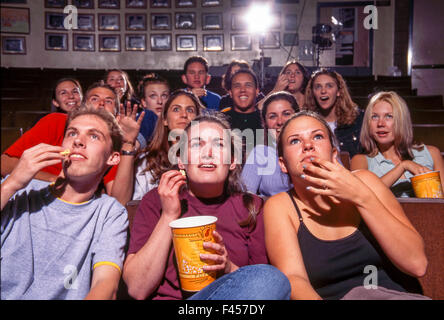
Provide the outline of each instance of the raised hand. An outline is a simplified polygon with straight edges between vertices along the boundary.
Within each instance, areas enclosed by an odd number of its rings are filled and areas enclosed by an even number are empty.
[[[141,124],[145,114],[144,110],[136,121],[136,118],[138,107],[135,103],[131,109],[131,104],[128,100],[127,104],[126,111],[122,103],[120,106],[120,111],[116,118],[118,123],[123,131],[123,140],[135,143],[140,130]]]
[[[288,87],[289,83],[288,77],[284,74],[281,74],[279,75],[274,88],[273,91],[283,91]]]

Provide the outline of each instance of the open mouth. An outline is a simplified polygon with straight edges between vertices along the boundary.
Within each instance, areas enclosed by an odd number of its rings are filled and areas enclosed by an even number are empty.
[[[325,101],[329,100],[329,97],[327,96],[321,96],[320,99],[320,101]]]
[[[311,155],[309,156],[307,156],[302,159],[301,162],[311,163],[312,161],[310,160],[314,157]]]
[[[380,131],[376,132],[376,135],[380,137],[386,137],[389,133],[390,132],[383,131]]]
[[[218,167],[214,164],[200,164],[198,167],[198,168],[203,169],[212,170],[217,168]]]
[[[86,157],[80,154],[76,153],[70,153],[72,154],[68,157],[72,160],[86,160]]]

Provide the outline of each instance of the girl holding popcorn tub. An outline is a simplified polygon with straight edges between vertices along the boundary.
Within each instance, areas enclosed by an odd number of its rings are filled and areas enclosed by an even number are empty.
[[[239,153],[236,136],[231,132],[229,124],[220,113],[200,115],[186,127],[179,143],[183,152],[178,159],[178,170],[170,170],[162,174],[158,187],[152,190],[145,195],[138,207],[131,232],[128,256],[124,267],[123,278],[127,285],[129,294],[138,299],[186,299],[191,294],[181,290],[175,258],[170,223],[178,218],[201,216],[217,216],[216,229],[213,233],[214,242],[203,242],[203,248],[209,252],[200,255],[200,259],[207,264],[203,268],[203,272],[216,272],[218,278],[189,299],[202,300],[218,300],[289,299],[290,288],[287,278],[277,269],[269,265],[265,248],[262,209],[262,200],[258,197],[244,192],[240,180],[240,166],[235,157]],[[185,177],[179,170],[187,172]]]

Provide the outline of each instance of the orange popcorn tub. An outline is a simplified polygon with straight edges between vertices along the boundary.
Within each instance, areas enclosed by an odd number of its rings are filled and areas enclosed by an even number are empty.
[[[439,171],[428,172],[423,174],[417,175],[411,178],[410,178],[415,195],[419,198],[444,198],[442,186]]]
[[[195,216],[191,217],[183,218],[172,221],[169,225],[172,229],[173,238],[173,242],[182,290],[190,292],[197,292],[212,282],[216,279],[216,272],[205,272],[202,267],[207,264],[200,259],[200,253],[210,253],[203,248],[203,242],[215,241],[212,234],[216,227],[217,218],[213,216]]]

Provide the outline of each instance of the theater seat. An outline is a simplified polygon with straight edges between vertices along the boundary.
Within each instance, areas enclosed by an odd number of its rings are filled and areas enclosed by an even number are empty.
[[[444,199],[430,199],[408,198],[397,198],[402,206],[407,216],[415,228],[420,233],[424,240],[426,253],[428,260],[428,267],[425,276],[419,279],[423,290],[423,294],[433,299],[444,299],[444,271],[443,267],[444,263]]]
[[[131,230],[133,220],[138,206],[140,202],[140,200],[132,200],[128,202],[127,203],[125,207],[126,207],[128,214],[129,226],[129,230]]]

